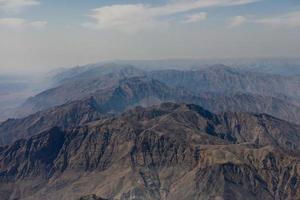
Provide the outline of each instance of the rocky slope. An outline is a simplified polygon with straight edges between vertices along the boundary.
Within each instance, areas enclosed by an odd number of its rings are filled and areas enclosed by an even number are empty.
[[[267,199],[300,199],[300,163],[299,159],[300,143],[300,127],[267,115],[256,115],[244,113],[226,113],[218,115],[209,112],[198,106],[182,104],[166,103],[146,109],[138,107],[119,116],[92,122],[77,128],[62,131],[58,128],[54,128],[32,137],[27,140],[20,140],[9,146],[0,147],[0,193],[4,200],[9,199],[120,199],[124,200],[137,199],[170,199],[174,200],[185,199]]]

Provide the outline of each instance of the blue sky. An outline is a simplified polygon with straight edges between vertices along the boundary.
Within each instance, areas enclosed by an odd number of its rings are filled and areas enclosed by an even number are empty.
[[[175,58],[266,57],[298,57],[300,50],[300,0],[158,0],[130,1],[112,0],[108,1],[100,0],[0,0],[0,70],[42,70],[56,67],[77,65],[104,60],[119,59],[152,59]]]

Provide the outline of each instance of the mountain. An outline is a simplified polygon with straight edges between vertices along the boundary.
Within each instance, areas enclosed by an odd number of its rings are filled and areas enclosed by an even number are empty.
[[[60,106],[58,106],[41,111],[23,118],[15,119],[10,119],[0,124],[0,144],[9,144],[17,139],[26,138],[41,132],[51,127],[58,127],[64,130],[65,129],[78,126],[87,122],[93,121],[113,114],[117,114],[137,105],[149,106],[155,104],[174,99],[173,92],[175,96],[175,91],[166,86],[158,81],[144,77],[133,77],[135,78],[124,79],[113,85],[109,88],[99,90],[87,97],[80,100],[71,101]]]
[[[197,93],[208,92],[206,91],[224,94],[247,93],[269,96],[275,97],[279,97],[283,95],[300,99],[300,76],[287,77],[285,76],[265,74],[252,72],[236,69],[222,65],[216,65],[201,70],[191,71],[169,70],[156,71],[150,72],[149,76],[154,78],[172,87],[182,87]]]
[[[217,115],[195,105],[166,103],[148,108],[137,107],[117,117],[103,119],[86,124],[79,127],[62,131],[56,127],[28,139],[21,139],[10,145],[0,147],[0,192],[2,199],[85,199],[120,199],[125,200],[136,199],[157,200],[164,199],[168,200],[191,199],[246,199],[300,199],[300,159],[299,155],[300,133],[300,126],[289,123],[267,115],[257,115],[245,113],[225,113]]]
[[[10,119],[0,124],[0,144],[9,144],[18,139],[29,137],[52,127],[58,127],[63,130],[112,115],[116,115],[136,106],[149,106],[168,101],[183,103],[194,103],[214,112],[219,113],[228,111],[239,112],[266,113],[282,119],[300,124],[300,108],[277,98],[248,94],[238,94],[227,96],[207,92],[196,95],[178,88],[171,88],[159,81],[146,77],[134,77],[121,80],[113,84],[108,88],[97,91],[82,99],[69,102],[62,105],[41,111],[23,118],[14,119]]]
[[[292,122],[300,125],[300,108],[298,104],[293,101],[289,99],[282,100],[281,98],[272,97],[270,96],[258,95],[246,93],[237,93],[230,95],[223,95],[212,93],[207,92],[199,94],[200,98],[195,97],[197,96],[183,98],[181,102],[194,103],[200,105],[205,108],[209,110],[217,113],[229,111],[236,112],[264,113],[274,116],[278,118]]]
[[[33,114],[23,118],[17,119],[10,119],[4,122],[0,126],[0,144],[9,144],[16,140],[23,138],[28,138],[52,127],[58,127],[64,129],[78,126],[91,121],[103,118],[104,114],[98,109],[96,101],[92,98],[81,101],[76,101],[69,103],[43,111]]]
[[[105,76],[109,75],[118,78],[132,77],[133,76],[144,75],[144,71],[143,70],[133,66],[129,64],[106,63],[98,63],[96,64],[92,64],[84,66],[76,67],[69,69],[67,69],[56,74],[53,78],[58,84],[76,80],[87,80],[96,79]]]
[[[246,61],[242,61],[242,63],[228,64],[231,66],[236,67],[241,69],[245,69],[250,71],[264,73],[282,75],[287,76],[291,76],[300,75],[300,59],[294,58],[276,58],[278,59],[272,58],[274,59],[257,59]]]
[[[215,65],[223,64],[231,67],[237,69],[261,73],[280,75],[287,76],[291,76],[300,75],[300,58],[249,58],[231,59],[172,59],[150,60],[122,60],[114,61],[114,63],[122,65],[126,64],[131,65],[137,68],[150,71],[157,70],[165,70],[169,69],[174,70],[197,70],[206,68]]]
[[[40,93],[35,96],[30,98],[21,106],[16,110],[15,116],[24,116],[56,106],[58,106],[71,101],[80,100],[84,98],[92,96],[92,94],[97,92],[101,90],[108,90],[112,88],[121,80],[127,78],[144,75],[141,71],[130,66],[125,66],[105,65],[101,67],[92,68],[88,70],[79,69],[75,68],[73,70],[82,72],[80,73],[76,73],[71,70],[64,73],[68,74],[62,74],[56,75],[61,78],[56,77],[60,82],[56,87],[46,90]],[[70,72],[73,75],[69,75]]]
[[[117,61],[113,63],[101,63],[88,65],[59,71],[57,74],[53,73],[46,78],[48,83],[44,83],[40,80],[30,83],[29,88],[26,85],[26,91],[23,89],[6,95],[1,94],[2,82],[7,82],[7,78],[0,76],[0,102],[1,108],[0,120],[2,121],[9,117],[24,117],[30,114],[56,106],[88,96],[98,90],[107,87],[122,79],[138,76],[149,76],[160,81],[167,84],[171,87],[183,87],[197,93],[205,91],[215,92],[230,93],[242,92],[270,96],[280,98],[283,96],[294,97],[298,103],[300,95],[298,87],[300,78],[297,72],[298,67],[297,62],[290,59],[270,59],[268,60],[251,60],[244,63],[242,60],[238,61],[222,60],[181,60],[141,61]],[[12,88],[21,87],[25,87],[25,84],[14,81],[12,82],[17,85]],[[211,65],[218,62],[228,64],[234,67],[228,67],[224,65]],[[49,90],[45,90],[51,85],[56,87]],[[28,99],[24,104],[25,99],[32,95],[36,95]],[[45,91],[37,94],[42,88]],[[7,110],[9,107],[14,109]],[[51,76],[53,80],[49,81]],[[276,72],[276,70],[284,72]]]
[[[299,87],[300,81],[300,76],[289,77],[283,76],[258,73],[236,69],[222,65],[218,65],[199,70],[191,70],[189,71],[175,70],[144,71],[129,65],[107,64],[105,65],[93,65],[82,68],[76,68],[63,72],[56,76],[60,81],[57,87],[47,90],[29,99],[20,107],[16,111],[15,116],[21,117],[72,101],[79,100],[88,97],[101,90],[108,90],[113,88],[121,80],[128,78],[144,76],[157,80],[172,88],[179,88],[187,90],[194,95],[201,96],[201,93],[206,92],[221,94],[228,96],[238,93],[242,93],[265,96],[278,98],[285,101],[292,99],[286,102],[294,104],[300,101],[300,91]]]
[[[44,76],[40,75],[39,77],[32,75],[0,75],[0,122],[12,116],[13,110],[21,105],[25,102],[27,98],[40,92],[48,88],[51,84]]]

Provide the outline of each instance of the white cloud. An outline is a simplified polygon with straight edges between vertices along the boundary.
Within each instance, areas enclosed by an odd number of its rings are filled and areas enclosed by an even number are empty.
[[[236,16],[230,19],[229,27],[236,27],[241,25],[245,23],[260,24],[266,25],[274,27],[289,27],[291,28],[296,27],[300,27],[300,11],[296,11],[298,12],[294,12],[288,13],[283,15],[266,17],[263,18],[253,17],[254,16],[246,18],[245,16]]]
[[[84,23],[83,26],[95,29],[103,29],[132,30],[139,30],[155,26],[158,24],[168,22],[167,17],[175,14],[179,14],[199,9],[211,7],[216,6],[234,6],[252,3],[257,2],[262,0],[174,0],[169,3],[164,5],[158,6],[153,6],[145,4],[130,4],[116,5],[106,6],[94,9],[90,12],[93,12],[87,16],[89,16],[95,21],[93,22]],[[205,14],[201,14],[198,16],[190,16],[190,23],[194,20],[205,20]]]
[[[264,24],[276,27],[283,27],[281,26],[288,27],[300,27],[300,11],[296,12],[294,12],[288,13],[284,15],[269,17],[260,19],[256,19],[252,21],[256,23]]]
[[[47,22],[45,21],[26,21],[25,19],[21,18],[0,18],[0,27],[4,27],[17,29],[24,28],[37,28],[35,29],[44,28],[47,24]]]
[[[39,5],[41,3],[37,0],[0,0],[0,9],[7,11],[14,11],[12,12],[18,11],[23,8],[26,7]]]
[[[200,13],[189,15],[187,15],[185,20],[182,22],[187,23],[193,23],[205,20],[206,18],[207,20],[208,14],[206,12],[202,12]]]
[[[247,17],[241,16],[236,16],[232,18],[231,18],[229,23],[229,27],[231,28],[239,26],[245,23],[247,19],[245,18]]]
[[[154,18],[155,15],[147,5],[139,4],[133,5],[127,4],[129,5],[119,5],[107,6],[91,10],[93,13],[89,16],[95,20],[96,20],[96,23],[84,23],[83,25],[90,28],[97,29],[121,29],[127,31],[137,31],[134,29],[144,29],[151,26],[155,19]]]

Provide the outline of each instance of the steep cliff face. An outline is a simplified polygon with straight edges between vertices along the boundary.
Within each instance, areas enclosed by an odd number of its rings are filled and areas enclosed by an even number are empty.
[[[102,199],[120,199],[124,200],[139,199],[188,199],[300,199],[300,162],[299,157],[300,127],[266,115],[259,115],[231,113],[216,115],[197,106],[181,104],[166,103],[159,106],[148,108],[138,107],[125,113],[118,117],[105,119],[92,122],[80,127],[63,131],[57,128],[52,129],[27,140],[20,140],[9,146],[3,146],[0,150],[0,194],[6,199]]]

